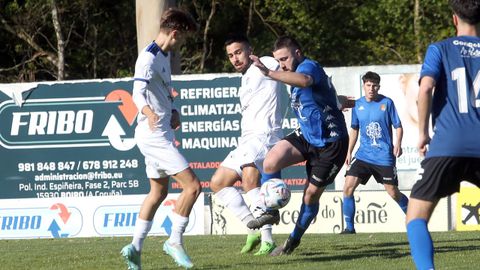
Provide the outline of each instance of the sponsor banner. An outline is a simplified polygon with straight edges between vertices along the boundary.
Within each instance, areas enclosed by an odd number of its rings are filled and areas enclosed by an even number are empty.
[[[456,230],[461,231],[471,231],[480,230],[480,190],[478,187],[470,186],[462,186],[459,193],[457,194],[456,211]]]
[[[396,202],[384,191],[364,191],[355,193],[356,208],[355,223],[355,228],[358,233],[391,232],[405,232],[405,215]],[[344,229],[343,216],[343,192],[327,191],[321,196],[319,212],[308,229],[306,233],[339,233]],[[213,195],[212,202],[212,234],[247,234],[246,226],[241,223],[229,209],[226,209]],[[280,224],[273,227],[273,232],[277,234],[289,234],[293,230],[298,217],[302,199],[302,193],[294,192],[288,205],[280,210],[281,219]],[[449,211],[447,199],[442,199],[438,204],[432,216],[429,226],[430,231],[445,231],[449,230]],[[406,196],[410,195],[407,191]],[[244,196],[245,200],[249,200]]]
[[[121,80],[102,80],[14,84],[0,84],[0,144],[1,182],[0,199],[29,198],[54,198],[112,196],[146,194],[149,188],[145,170],[144,158],[136,146],[134,134],[138,112],[132,98],[132,80],[128,78]],[[172,92],[175,97],[174,104],[181,114],[181,126],[176,132],[176,144],[197,174],[205,191],[209,191],[209,181],[213,173],[229,152],[237,146],[240,133],[240,106],[238,96],[240,85],[240,76],[236,74],[174,75]],[[302,189],[301,181],[305,174],[304,166],[300,164],[283,171],[284,178],[290,179],[291,189]],[[299,125],[290,111],[283,123],[285,134]],[[173,180],[169,185],[170,192],[181,192],[181,187]],[[283,108],[287,113],[288,95],[286,90],[281,93],[284,104]]]
[[[146,195],[128,195],[124,196],[111,196],[71,198],[25,199],[14,199],[0,200],[0,239],[21,238],[50,238],[124,236],[129,236],[133,234],[135,224],[139,214],[140,207]],[[165,200],[157,210],[152,228],[149,235],[169,235],[172,228],[172,211],[180,194],[169,194]],[[191,235],[203,235],[205,231],[204,216],[204,193],[201,193],[194,206],[189,217],[189,223],[184,234]]]

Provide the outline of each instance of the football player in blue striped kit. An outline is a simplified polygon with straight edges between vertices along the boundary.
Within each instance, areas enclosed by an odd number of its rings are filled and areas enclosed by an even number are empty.
[[[257,56],[250,56],[254,62],[266,76],[292,86],[291,93],[291,106],[299,122],[300,127],[280,141],[268,152],[264,164],[264,172],[269,173],[277,172],[284,168],[306,160],[307,181],[304,190],[303,201],[297,222],[294,229],[284,244],[273,251],[271,255],[289,254],[297,248],[303,235],[319,211],[319,200],[326,187],[333,182],[345,161],[348,145],[348,133],[335,88],[323,68],[317,62],[305,57],[298,42],[291,37],[285,36],[277,39],[274,45],[273,56],[279,62],[282,70],[272,70],[267,68]]]
[[[420,74],[420,86],[418,99],[419,133],[418,147],[420,154],[425,156],[418,173],[418,180],[413,187],[407,212],[407,234],[410,245],[412,257],[417,269],[434,269],[434,253],[433,242],[427,226],[428,222],[435,207],[440,199],[459,191],[461,181],[466,180],[480,187],[480,147],[478,136],[480,129],[480,0],[449,0],[453,13],[453,23],[458,31],[456,36],[429,45]],[[434,135],[430,138],[429,129],[429,122],[431,114]]]

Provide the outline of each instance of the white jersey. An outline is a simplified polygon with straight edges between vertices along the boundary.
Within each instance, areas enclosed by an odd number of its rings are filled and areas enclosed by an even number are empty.
[[[171,78],[170,55],[162,51],[160,47],[154,42],[153,42],[142,50],[137,59],[135,69],[133,89],[133,100],[139,110],[139,114],[137,118],[137,122],[136,135],[143,135],[152,134],[149,128],[147,117],[141,111],[143,107],[147,105],[159,116],[159,120],[157,124],[157,128],[153,133],[165,138],[172,142],[174,138],[174,132],[170,125],[173,106],[173,99],[171,91]]]
[[[258,170],[263,174],[263,162],[267,153],[283,136],[281,125],[282,118],[280,93],[282,84],[263,75],[259,69],[252,64],[242,76],[241,88],[239,92],[240,103],[242,107],[241,134],[238,147],[230,152],[221,165],[221,166],[235,170],[240,177],[242,177],[242,169],[245,164],[254,163]],[[278,62],[272,57],[262,57],[260,60],[270,69],[277,70],[279,66]]]
[[[242,109],[241,132],[241,137],[244,138],[250,135],[267,134],[277,133],[277,135],[282,133],[281,128],[282,115],[280,93],[282,84],[264,75],[253,63],[242,76],[241,87],[239,93],[240,102]],[[261,62],[271,70],[277,70],[279,66],[278,62],[272,57],[265,56],[260,58]]]

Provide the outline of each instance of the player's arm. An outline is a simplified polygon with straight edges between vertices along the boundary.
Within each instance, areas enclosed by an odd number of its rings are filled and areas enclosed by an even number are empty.
[[[401,145],[403,137],[403,129],[400,125],[400,127],[396,128],[396,141],[394,145],[393,153],[395,157],[400,157],[402,154],[403,153]]]
[[[147,117],[148,121],[149,127],[152,131],[155,130],[157,122],[159,121],[159,117],[150,107],[147,102],[145,97],[146,95],[148,80],[142,79],[134,79],[133,88],[133,93],[132,98],[138,109],[141,113]]]
[[[351,128],[351,130],[349,136],[349,144],[348,148],[347,155],[345,162],[346,165],[350,165],[350,164],[352,157],[352,153],[355,146],[358,138],[359,130],[358,128]]]
[[[250,57],[253,62],[255,66],[257,66],[264,75],[278,81],[280,81],[286,84],[297,87],[304,88],[308,87],[314,83],[313,78],[309,75],[297,72],[289,72],[278,70],[272,70],[267,67],[262,63],[258,57],[254,55],[250,55]]]
[[[430,142],[429,129],[429,124],[430,112],[432,101],[432,96],[435,85],[435,79],[429,76],[426,76],[421,78],[418,97],[418,117],[419,135],[419,139],[417,147],[421,156],[424,156],[426,152],[426,145]]]

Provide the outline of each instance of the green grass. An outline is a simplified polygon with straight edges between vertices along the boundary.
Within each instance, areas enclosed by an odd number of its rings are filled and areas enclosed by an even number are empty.
[[[386,233],[370,234],[366,233],[354,235],[310,234],[305,235],[300,246],[290,256],[272,257],[258,257],[251,254],[245,255],[238,254],[245,240],[245,236],[185,236],[186,248],[195,265],[194,269],[257,269],[261,270],[272,269],[382,269],[414,269],[405,233]],[[131,237],[116,237],[114,238],[83,238],[16,240],[0,240],[0,269],[127,269],[118,251],[130,241]],[[436,250],[435,261],[438,269],[473,269],[478,267],[478,258],[480,258],[480,234],[476,232],[443,232],[441,233],[432,233]],[[162,245],[166,237],[150,237],[146,240],[142,257],[143,269],[177,269],[170,257],[162,253]],[[274,235],[276,243],[283,243],[287,235]]]

